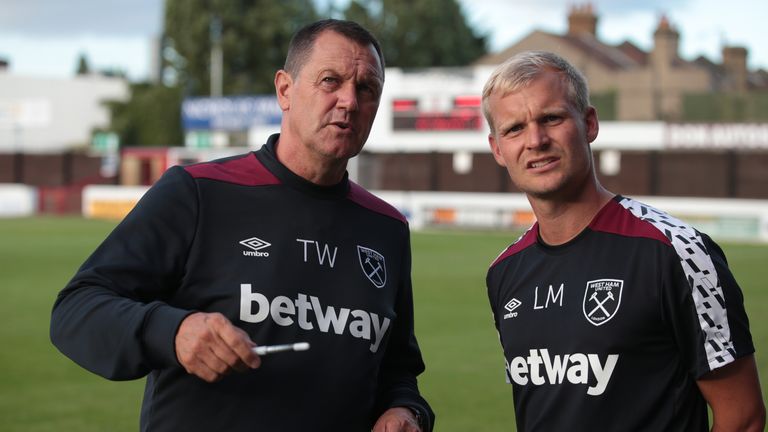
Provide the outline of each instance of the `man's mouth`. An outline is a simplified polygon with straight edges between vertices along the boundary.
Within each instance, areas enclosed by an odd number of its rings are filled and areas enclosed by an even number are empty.
[[[351,126],[349,123],[343,122],[332,122],[331,125],[333,125],[341,129],[345,129],[344,130],[351,128]]]
[[[533,161],[528,163],[528,167],[531,168],[535,169],[543,167],[557,160],[556,158],[549,158],[540,160]]]

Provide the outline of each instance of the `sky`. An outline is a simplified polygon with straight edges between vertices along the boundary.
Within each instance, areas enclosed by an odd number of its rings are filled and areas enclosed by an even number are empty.
[[[536,29],[561,34],[567,29],[567,12],[571,6],[591,3],[598,16],[598,36],[603,42],[617,44],[627,40],[646,50],[652,48],[652,34],[661,16],[666,16],[680,33],[680,55],[688,61],[702,55],[718,63],[721,59],[721,48],[725,45],[743,46],[749,50],[748,66],[768,70],[768,32],[765,28],[768,17],[768,2],[749,0],[591,0],[459,0],[466,17],[477,32],[487,35],[490,51],[500,51]],[[163,0],[0,0],[0,58],[10,62],[9,73],[45,77],[67,78],[73,75],[80,55],[84,54],[93,70],[122,70],[134,81],[145,80],[149,75],[154,41],[161,32],[163,17]],[[349,0],[316,0],[322,7],[330,3],[342,6]]]

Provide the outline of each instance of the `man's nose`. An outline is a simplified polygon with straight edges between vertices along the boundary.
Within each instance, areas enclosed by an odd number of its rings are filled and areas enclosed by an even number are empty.
[[[549,138],[547,128],[533,121],[528,127],[528,131],[527,148],[532,149],[539,149],[549,143]]]
[[[358,110],[358,98],[356,86],[352,83],[346,83],[338,90],[337,95],[338,99],[337,103],[337,107],[345,110],[349,112]]]

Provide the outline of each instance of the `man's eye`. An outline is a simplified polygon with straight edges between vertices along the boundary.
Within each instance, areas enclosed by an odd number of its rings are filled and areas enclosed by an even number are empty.
[[[378,95],[378,89],[375,87],[371,85],[362,85],[358,86],[358,91],[365,94],[369,95],[374,96]]]

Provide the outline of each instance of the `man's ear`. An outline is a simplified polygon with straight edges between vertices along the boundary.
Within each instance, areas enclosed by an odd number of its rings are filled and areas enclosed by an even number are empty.
[[[290,99],[293,83],[293,79],[287,71],[281,69],[276,73],[274,81],[278,103],[282,111],[287,111],[290,107]]]
[[[599,123],[596,109],[593,106],[588,107],[585,115],[586,137],[588,143],[591,143],[597,138],[599,130]]]
[[[489,144],[491,148],[492,154],[497,163],[502,167],[506,167],[506,163],[504,159],[501,154],[501,152],[496,139],[494,133],[489,133],[488,138]]]

